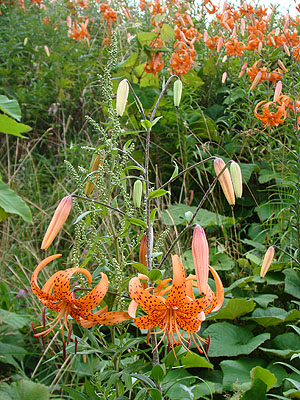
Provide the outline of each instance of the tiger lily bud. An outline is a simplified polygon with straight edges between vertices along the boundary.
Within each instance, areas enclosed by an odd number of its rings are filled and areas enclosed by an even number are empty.
[[[260,273],[260,277],[264,277],[266,274],[271,264],[274,257],[275,252],[275,248],[272,246],[270,246],[267,251],[264,257],[264,258]]]
[[[129,92],[129,86],[127,80],[128,79],[123,79],[119,84],[117,91],[116,104],[116,111],[118,116],[122,116],[125,110],[125,108]]]
[[[53,241],[62,227],[68,217],[69,214],[72,207],[72,196],[70,195],[65,197],[64,197],[59,204],[54,214],[46,232],[42,243],[41,248],[42,250],[46,250],[50,245]]]
[[[173,95],[174,105],[175,107],[179,107],[180,102],[182,94],[182,86],[183,88],[182,81],[180,79],[176,79],[175,83],[174,81],[173,91]]]
[[[143,187],[142,187],[143,185],[141,181],[142,180],[136,180],[133,187],[133,201],[134,205],[136,208],[140,208],[141,204],[142,195]]]
[[[230,167],[230,172],[232,180],[234,191],[237,198],[241,198],[242,196],[243,189],[242,182],[242,176],[241,169],[238,163],[232,161]]]
[[[260,81],[262,76],[262,72],[260,70],[255,77],[250,88],[250,91],[254,90],[256,86],[257,86]]]
[[[147,267],[147,261],[146,257],[147,253],[147,244],[146,235],[143,235],[140,246],[139,256],[139,260],[140,262],[141,263]]]
[[[200,294],[204,293],[205,295],[208,285],[208,279],[209,267],[208,269],[209,261],[209,251],[208,244],[205,233],[203,229],[200,225],[196,225],[193,232],[192,248],[192,252],[195,269],[197,280],[198,287]]]
[[[280,96],[282,89],[282,81],[278,81],[275,88],[274,97],[273,101],[276,102],[277,102]]]
[[[221,185],[224,194],[228,202],[231,206],[235,206],[235,196],[232,182],[230,174],[228,169],[227,167],[219,177],[218,179]],[[214,161],[214,167],[216,175],[219,175],[225,166],[226,165],[222,158],[216,158]]]
[[[94,182],[91,182],[88,180],[85,187],[85,195],[88,196],[90,195],[93,189],[98,177],[98,174],[93,174],[94,179]],[[97,155],[94,160],[90,171],[91,172],[97,171],[99,169],[100,161],[100,157],[101,156]],[[103,165],[103,162],[102,163]]]

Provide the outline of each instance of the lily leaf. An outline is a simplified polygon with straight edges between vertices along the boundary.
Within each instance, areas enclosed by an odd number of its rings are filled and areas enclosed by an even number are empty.
[[[0,182],[0,206],[6,213],[11,214],[16,214],[22,217],[24,221],[29,222],[27,223],[32,223],[32,215],[30,209],[24,200],[22,199],[12,190],[4,182]]]

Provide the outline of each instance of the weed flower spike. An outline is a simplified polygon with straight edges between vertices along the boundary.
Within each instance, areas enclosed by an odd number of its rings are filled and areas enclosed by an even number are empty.
[[[72,207],[72,196],[70,195],[63,198],[59,204],[54,214],[45,234],[41,247],[41,250],[45,250],[49,247],[67,219]]]

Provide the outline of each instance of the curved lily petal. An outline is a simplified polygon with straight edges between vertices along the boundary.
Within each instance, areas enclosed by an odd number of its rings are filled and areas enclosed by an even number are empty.
[[[176,317],[176,322],[178,326],[179,327],[184,330],[190,332],[198,332],[201,326],[201,321],[195,317],[185,315],[179,312],[177,312]]]
[[[81,319],[80,321],[80,325],[84,328],[89,328],[97,324],[94,322],[89,321]],[[108,312],[108,307],[107,305],[100,310],[94,313],[96,315],[101,315],[107,312]]]
[[[166,299],[166,306],[179,307],[184,304],[186,297],[186,290],[185,273],[184,268],[178,256],[174,255],[172,256],[173,272],[173,278],[172,287]]]
[[[224,288],[221,280],[218,274],[213,267],[209,266],[209,268],[214,278],[216,285],[216,293],[217,303],[215,307],[214,307],[212,311],[216,312],[217,311],[221,308],[224,300]]]
[[[159,299],[155,296],[147,292],[141,285],[140,281],[137,277],[130,279],[129,286],[129,291],[131,299],[133,300],[148,313],[153,312],[151,311],[165,310],[165,304]]]
[[[55,277],[53,283],[53,296],[58,299],[63,300],[70,302],[74,302],[70,289],[70,280],[73,274],[77,273],[81,273],[83,274],[87,277],[89,284],[91,283],[92,279],[90,272],[83,268],[70,268],[65,270],[59,271],[55,274]]]
[[[60,300],[55,297],[55,296],[51,295],[48,293],[39,288],[37,281],[37,278],[40,271],[50,262],[62,256],[61,254],[57,254],[50,256],[43,260],[36,268],[33,273],[31,280],[31,287],[33,292],[39,299],[46,300],[55,301]]]
[[[137,306],[139,305],[133,300],[132,300],[129,305],[128,310],[128,314],[129,314],[131,318],[135,318],[136,314]]]
[[[79,308],[83,308],[86,310],[91,310],[95,308],[102,300],[105,296],[108,289],[108,278],[106,274],[102,273],[101,274],[102,279],[92,291],[83,297],[75,300],[73,302],[74,305]]]

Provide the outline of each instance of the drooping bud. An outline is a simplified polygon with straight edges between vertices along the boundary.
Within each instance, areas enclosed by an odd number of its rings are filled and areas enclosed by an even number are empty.
[[[123,79],[119,84],[117,91],[116,104],[116,111],[118,116],[122,116],[125,110],[125,108],[129,92],[129,86],[127,80],[128,79]]]
[[[217,52],[219,53],[223,45],[223,38],[221,37],[219,37],[217,44]]]
[[[254,90],[256,86],[257,86],[260,81],[262,76],[262,72],[260,70],[255,77],[250,88],[250,91]]]
[[[64,197],[59,204],[54,214],[46,232],[42,243],[41,248],[42,250],[46,250],[50,245],[53,241],[62,227],[68,217],[69,214],[72,207],[72,196],[70,195],[65,197]]]
[[[271,264],[274,257],[275,252],[275,248],[272,246],[270,246],[267,251],[264,257],[264,258],[260,273],[260,277],[264,277],[266,274]]]
[[[242,196],[243,189],[242,182],[242,176],[241,169],[238,163],[232,161],[230,167],[230,172],[232,180],[234,191],[237,198],[241,198]]]
[[[280,81],[278,81],[275,88],[274,97],[273,101],[276,102],[277,102],[278,98],[279,99],[282,89],[282,82]]]
[[[288,71],[285,66],[283,62],[279,59],[278,60],[278,64],[281,69],[285,72],[289,72]]]
[[[222,75],[222,84],[224,84],[227,78],[227,72],[224,72]]]
[[[133,201],[134,205],[136,208],[140,208],[141,204],[142,195],[143,189],[143,185],[141,180],[136,180],[133,187]]]
[[[290,52],[288,47],[285,42],[284,44],[283,42],[283,47],[287,55],[290,56]]]
[[[238,78],[241,78],[246,70],[247,68],[247,63],[244,63],[239,74]]]
[[[209,251],[208,244],[205,233],[203,229],[200,225],[196,225],[193,232],[192,248],[192,252],[195,269],[195,275],[196,273],[198,287],[200,294],[204,293],[205,294],[207,290],[208,284],[208,279],[209,267],[208,269],[209,261]]]
[[[235,196],[232,182],[230,174],[228,169],[227,167],[219,177],[218,179],[221,185],[224,194],[228,202],[231,206],[235,205]],[[225,166],[226,165],[222,158],[215,158],[214,163],[214,168],[217,176],[218,175],[219,175]]]
[[[50,53],[49,49],[47,45],[44,45],[44,49],[47,56],[50,57]]]
[[[85,195],[88,196],[90,195],[93,189],[98,177],[98,174],[93,174],[92,177],[93,182],[89,181],[89,178],[88,180],[85,187]],[[99,169],[100,161],[100,157],[101,156],[97,155],[94,160],[92,166],[90,170],[90,174],[91,173],[98,170]],[[101,162],[102,164],[103,166],[103,162]]]
[[[147,267],[147,261],[146,257],[147,253],[147,242],[146,235],[143,235],[140,245],[139,258],[140,263],[141,263]]]
[[[245,33],[245,20],[243,17],[241,20],[240,28],[242,36],[244,37]]]
[[[182,81],[180,79],[176,79],[175,83],[174,81],[173,92],[174,106],[177,107],[179,107],[180,102],[182,94],[182,86],[183,88]]]

